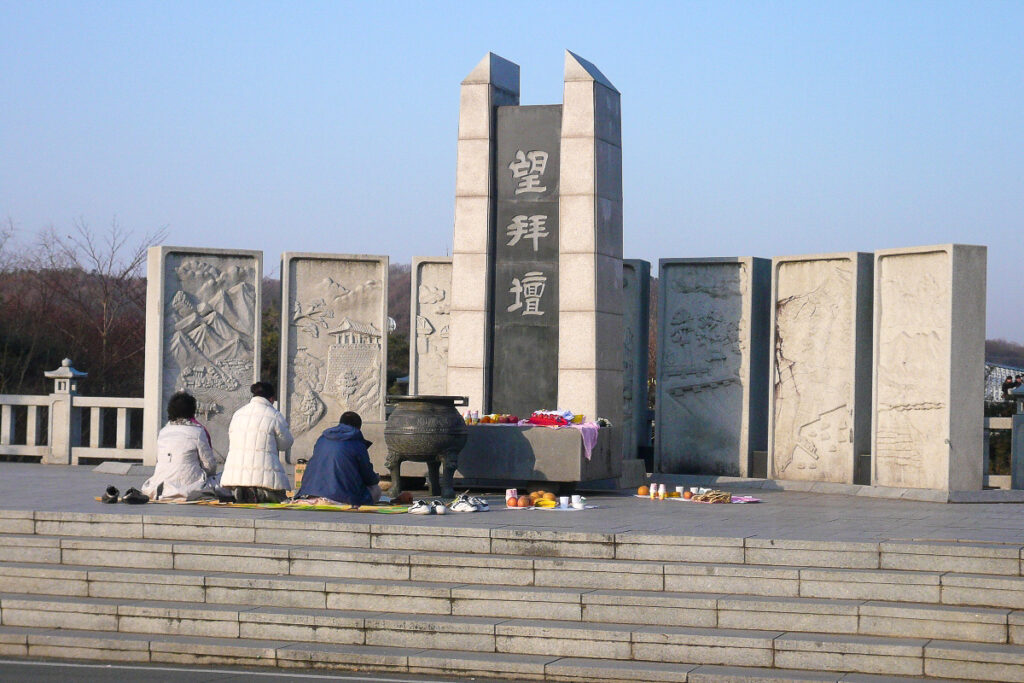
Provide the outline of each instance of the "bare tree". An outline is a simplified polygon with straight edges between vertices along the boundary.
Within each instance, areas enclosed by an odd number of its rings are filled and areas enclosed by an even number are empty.
[[[82,219],[77,219],[70,234],[62,234],[51,227],[40,234],[31,255],[31,274],[42,295],[49,298],[55,310],[49,322],[79,364],[90,372],[89,391],[101,394],[111,391],[141,393],[143,360],[145,348],[145,309],[146,287],[143,271],[148,247],[166,237],[166,226],[135,241],[131,231],[122,227],[115,219],[107,231],[98,234]]]

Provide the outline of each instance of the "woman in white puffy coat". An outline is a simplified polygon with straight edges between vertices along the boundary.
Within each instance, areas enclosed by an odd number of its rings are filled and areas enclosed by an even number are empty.
[[[212,448],[208,434],[203,426],[195,421],[196,399],[186,392],[177,392],[170,398],[167,409],[168,421],[158,434],[157,441],[156,465],[153,476],[142,485],[141,491],[152,499],[189,499],[201,497],[204,493],[210,496],[226,493],[217,488],[216,470],[220,460]]]
[[[252,400],[233,414],[229,429],[229,450],[220,484],[225,487],[232,488],[236,500],[240,502],[279,502],[285,498],[285,490],[291,485],[280,459],[279,452],[289,449],[294,441],[284,417],[273,405],[274,386],[266,382],[257,382],[251,386]]]

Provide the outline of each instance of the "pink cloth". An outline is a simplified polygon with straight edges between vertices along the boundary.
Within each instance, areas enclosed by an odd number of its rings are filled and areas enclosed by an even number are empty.
[[[584,448],[584,454],[587,460],[591,459],[593,449],[597,442],[600,428],[596,422],[588,422],[581,424],[574,424],[568,425],[581,431]]]

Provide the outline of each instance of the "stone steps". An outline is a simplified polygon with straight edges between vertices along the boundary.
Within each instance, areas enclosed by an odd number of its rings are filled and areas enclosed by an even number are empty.
[[[159,662],[342,668],[548,680],[871,680],[873,676],[1024,681],[1024,583],[1020,545],[927,541],[849,543],[577,532],[505,527],[443,526],[420,517],[405,523],[343,523],[181,516],[0,511],[0,558],[0,580],[0,651],[16,656],[50,656]],[[467,524],[484,518],[468,514]]]
[[[88,631],[8,627],[0,627],[0,656],[72,659],[92,659],[113,662],[277,667],[283,669],[322,669],[458,676],[575,682],[632,683],[636,681],[706,683],[745,681],[805,681],[867,683],[898,683],[924,680],[920,677],[873,675],[772,668],[634,661],[609,662],[578,657],[447,651],[425,648],[308,643],[241,638],[223,638],[113,633],[102,634]],[[954,654],[935,648],[933,654]],[[978,668],[982,671],[999,674],[999,670]],[[933,656],[934,663],[947,661]],[[922,659],[922,668],[930,660]]]
[[[103,539],[87,536],[47,536],[0,533],[0,551],[3,557],[48,564],[206,572],[221,572],[345,579],[361,578],[394,581],[442,581],[473,584],[602,589],[627,588],[654,591],[844,600],[904,602],[1024,610],[1024,576],[991,574],[991,565],[979,562],[971,567],[983,574],[937,569],[824,568],[816,566],[740,564],[669,560],[598,559],[363,548],[323,548],[301,545],[123,539]]]
[[[0,596],[0,624],[13,625],[1,615],[7,601],[23,597],[60,612],[59,605],[85,605],[79,611],[89,615],[88,605],[106,600],[135,601],[164,601],[168,610],[175,602],[191,606],[239,605],[375,613],[390,612],[427,617],[483,618],[504,620],[523,618],[581,623],[586,626],[611,625],[627,631],[639,625],[817,632],[853,635],[931,638],[977,642],[1024,644],[1024,610],[885,601],[739,595],[682,592],[451,583],[377,579],[251,575],[149,569],[132,571],[75,566],[0,562],[0,576],[6,597]]]

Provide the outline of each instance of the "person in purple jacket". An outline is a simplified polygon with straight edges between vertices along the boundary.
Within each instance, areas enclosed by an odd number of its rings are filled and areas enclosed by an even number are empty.
[[[355,505],[370,505],[378,502],[381,496],[379,477],[374,471],[369,458],[368,448],[372,443],[365,440],[361,432],[362,420],[356,412],[348,411],[342,414],[338,425],[325,430],[314,445],[312,456],[303,475],[301,487],[294,498],[325,498],[339,503]]]

